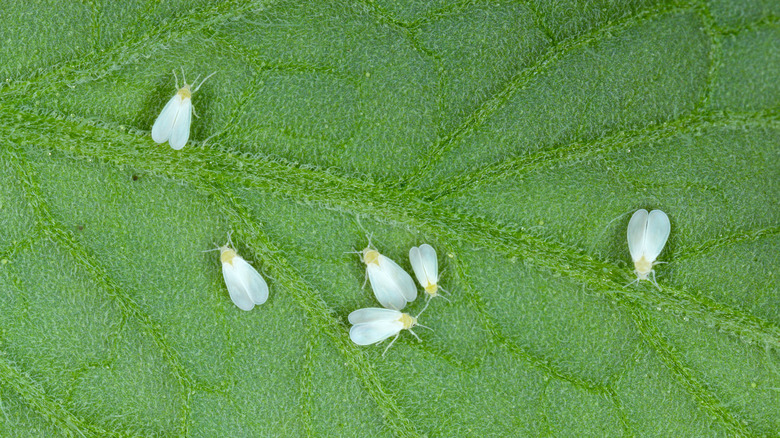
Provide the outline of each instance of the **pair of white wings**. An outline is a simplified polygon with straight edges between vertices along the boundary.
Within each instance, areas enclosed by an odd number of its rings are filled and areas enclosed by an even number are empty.
[[[192,103],[191,98],[182,98],[181,94],[179,92],[171,98],[155,121],[152,130],[152,138],[157,143],[162,143],[168,141],[171,147],[176,150],[182,149],[188,141],[190,130],[192,111]]]
[[[658,210],[654,210],[649,213],[644,209],[640,209],[634,213],[629,222],[627,233],[627,238],[630,252],[634,263],[643,257],[648,261],[652,263],[656,259],[663,249],[670,233],[670,222],[668,216],[662,211]]]
[[[438,262],[436,252],[434,248],[427,244],[423,244],[418,247],[411,248],[409,254],[411,264],[416,277],[423,288],[438,284]]]
[[[367,264],[367,271],[375,296],[382,306],[388,309],[400,310],[404,308],[407,303],[415,300],[417,296],[417,289],[410,275],[405,271],[396,263],[380,253],[377,260],[378,264],[372,263]]]
[[[371,263],[367,265],[367,271],[377,300],[387,309],[402,310],[407,303],[415,300],[417,296],[417,290],[410,275],[392,260],[380,254],[378,258],[378,265]],[[438,280],[438,261],[435,249],[426,243],[418,247],[411,248],[409,254],[412,267],[416,277],[423,288],[437,284]]]
[[[380,342],[392,336],[397,334],[404,328],[404,324],[400,320],[402,313],[396,310],[379,308],[364,308],[352,312],[348,317],[349,322],[353,325],[350,330],[349,334],[352,341],[359,345],[368,345]]]
[[[251,310],[256,305],[263,304],[268,299],[269,291],[267,284],[260,274],[247,262],[237,255],[233,257],[232,262],[223,262],[222,267],[224,279],[231,298],[235,305],[241,309],[247,311]]]

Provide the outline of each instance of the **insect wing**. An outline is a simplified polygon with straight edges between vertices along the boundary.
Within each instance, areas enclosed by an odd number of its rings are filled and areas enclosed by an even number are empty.
[[[239,276],[234,266],[230,263],[225,262],[222,266],[224,280],[230,296],[234,304],[242,310],[249,311],[254,307],[254,303],[247,292],[247,287],[244,281]]]
[[[434,248],[427,244],[424,244],[419,247],[413,247],[410,251],[410,259],[415,275],[422,286],[426,287],[430,284],[438,284],[438,262],[436,252]]]
[[[155,121],[152,128],[152,138],[157,143],[162,143],[168,140],[171,134],[176,119],[182,104],[182,98],[177,92],[168,102]]]
[[[250,292],[251,278],[247,276],[248,272],[247,267],[256,273],[252,267],[244,260],[239,256],[236,255],[231,262],[223,262],[222,267],[224,280],[230,296],[235,305],[242,310],[249,311],[254,307],[255,303],[253,296],[255,292]],[[265,297],[267,300],[267,285],[265,288]],[[257,291],[256,295],[262,295],[262,291]]]
[[[645,252],[645,247],[646,229],[648,217],[648,212],[644,209],[640,209],[633,214],[628,225],[627,233],[627,237],[629,249],[633,262],[639,260]]]
[[[390,275],[388,271],[372,263],[367,266],[367,271],[372,289],[377,299],[384,308],[391,309],[400,310],[404,308],[406,304],[404,296],[395,282],[394,278]]]
[[[378,265],[372,263],[367,265],[367,270],[372,288],[378,301],[385,307],[390,309],[401,310],[407,303],[416,299],[417,291],[411,276],[392,260],[379,254]]]
[[[416,277],[421,286],[425,287],[429,280],[423,264],[422,257],[419,247],[411,247],[409,254],[410,262]]]
[[[233,260],[233,264],[240,277],[245,279],[247,289],[247,293],[251,300],[256,304],[262,304],[267,301],[269,293],[268,286],[266,282],[256,269],[242,258],[236,255]]]
[[[668,217],[662,210],[653,210],[648,215],[645,235],[644,250],[645,257],[650,261],[655,261],[663,249],[670,233],[670,222]]]
[[[392,260],[380,254],[379,261],[380,266],[383,270],[387,271],[390,278],[392,278],[394,283],[398,285],[398,288],[406,301],[410,302],[415,300],[417,296],[417,290],[410,275],[396,263]]]
[[[189,137],[192,114],[192,102],[190,98],[184,98],[181,102],[179,110],[172,127],[169,140],[169,144],[173,149],[178,150],[182,149],[187,143]]]
[[[395,310],[383,308],[365,308],[363,309],[359,309],[350,313],[348,317],[349,322],[353,325],[375,321],[384,320],[390,321],[399,320],[402,314],[401,312]]]
[[[399,321],[390,321],[382,319],[379,320],[353,325],[350,330],[350,337],[352,341],[359,345],[368,345],[380,342],[390,337],[399,333],[403,328],[403,323]]]

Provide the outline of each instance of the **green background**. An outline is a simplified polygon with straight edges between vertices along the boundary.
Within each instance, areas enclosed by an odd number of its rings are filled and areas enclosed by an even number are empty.
[[[780,143],[780,2],[719,0],[670,3],[648,0],[258,2],[9,0],[0,16],[0,437],[107,436],[167,437],[308,436],[778,436],[780,425]],[[348,338],[347,314],[356,309],[378,305],[364,281],[364,267],[352,250],[364,248],[370,232],[375,246],[409,271],[408,248],[426,241],[436,247],[451,303],[437,298],[421,317],[420,344],[406,332],[382,358],[383,346],[357,347]],[[660,291],[647,282],[635,286],[624,233],[631,213],[639,208],[660,208],[670,216],[673,231],[656,269]],[[218,71],[192,98],[197,111],[190,142],[181,152],[152,142],[148,130],[175,88],[171,70],[183,68],[189,79]],[[248,313],[238,310],[228,298],[216,252],[201,252],[223,242],[231,229],[238,251],[269,279],[270,301]],[[420,298],[405,309],[415,315],[425,303]]]

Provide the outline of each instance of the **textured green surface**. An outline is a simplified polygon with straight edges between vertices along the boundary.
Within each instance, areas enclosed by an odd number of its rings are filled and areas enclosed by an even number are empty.
[[[110,2],[5,2],[0,17],[0,349],[0,437],[495,436],[780,436],[780,5],[777,1],[490,1]],[[421,344],[405,333],[383,358],[383,346],[356,347],[348,338],[347,314],[360,307],[376,306],[357,256],[346,252],[364,247],[369,231],[379,249],[409,270],[408,248],[426,241],[436,246],[451,302],[436,299],[421,318]],[[639,208],[661,208],[671,217],[672,233],[657,270],[660,290],[647,283],[625,287],[634,278],[624,236],[629,214]],[[194,119],[190,144],[180,151],[152,143],[148,129],[175,88],[171,70],[182,67],[190,78],[218,71],[192,100],[201,118]],[[239,251],[268,277],[270,301],[248,313],[238,310],[228,298],[214,247],[231,230]],[[420,299],[407,309],[414,314],[424,306]]]

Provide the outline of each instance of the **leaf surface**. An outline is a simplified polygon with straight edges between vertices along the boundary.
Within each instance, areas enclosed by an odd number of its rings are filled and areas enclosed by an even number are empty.
[[[247,2],[107,2],[10,2],[0,15],[0,306],[0,435],[106,437],[327,436],[774,436],[780,428],[780,201],[780,9],[775,1],[626,2],[570,0],[552,2],[464,1]],[[411,273],[408,249],[426,242],[436,248],[448,301],[436,298],[420,318],[419,343],[405,331],[383,358],[384,345],[359,347],[349,341],[347,315],[354,309],[377,306],[356,251],[365,247],[370,234],[375,247]],[[667,212],[673,230],[655,268],[660,289],[645,281],[635,286],[625,233],[630,214],[642,207]],[[180,151],[151,142],[150,126],[177,88],[171,70],[191,80],[218,71],[192,98],[196,112],[188,145]],[[239,253],[263,273],[271,288],[268,302],[247,313],[237,309],[228,298],[216,252],[203,252],[224,243],[230,230]],[[406,307],[413,316],[425,306],[422,298]]]

